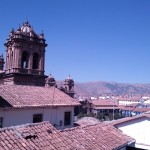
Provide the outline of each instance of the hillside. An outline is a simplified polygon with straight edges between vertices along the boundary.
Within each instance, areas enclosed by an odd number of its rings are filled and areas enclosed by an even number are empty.
[[[75,91],[78,97],[79,96],[97,96],[109,94],[112,95],[126,95],[124,94],[131,95],[150,95],[150,84],[137,84],[121,83],[111,82],[107,82],[97,81],[99,82],[95,82],[79,83],[75,83]]]

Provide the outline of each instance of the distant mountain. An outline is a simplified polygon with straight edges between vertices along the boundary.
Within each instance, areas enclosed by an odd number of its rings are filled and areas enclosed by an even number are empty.
[[[123,83],[109,82],[105,82],[100,81],[96,82],[92,82],[80,83],[75,83],[75,91],[78,97],[79,96],[92,96],[109,95],[107,94],[114,95],[145,95],[150,95],[150,84],[135,84]]]

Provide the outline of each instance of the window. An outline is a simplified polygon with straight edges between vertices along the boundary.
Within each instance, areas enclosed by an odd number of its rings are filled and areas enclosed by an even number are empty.
[[[0,117],[0,128],[4,127],[3,126],[3,117]]]
[[[39,65],[38,60],[39,62],[39,57],[37,53],[34,53],[33,58],[33,69],[38,69],[39,66],[37,65]]]
[[[22,54],[22,58],[21,67],[24,68],[28,68],[28,54],[25,50]]]
[[[64,117],[64,125],[70,125],[71,123],[71,112],[65,112]]]
[[[43,115],[41,114],[34,114],[33,117],[33,123],[36,123],[44,121],[43,120]]]

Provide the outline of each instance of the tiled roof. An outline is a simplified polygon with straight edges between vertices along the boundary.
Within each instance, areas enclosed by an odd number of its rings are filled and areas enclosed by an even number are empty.
[[[114,120],[111,122],[109,123],[115,126],[123,123],[131,121],[142,118],[146,117],[150,119],[150,114],[144,114],[140,115],[131,117],[126,117],[121,119],[115,120]]]
[[[91,103],[95,106],[118,106],[118,104],[116,100],[92,100]]]
[[[99,124],[86,126],[78,127],[70,129],[67,129],[61,132],[65,133],[65,136],[70,138],[69,139],[73,142],[71,143],[75,144],[76,149],[95,150],[99,150],[104,149],[111,150],[119,147],[133,140],[134,139],[132,139],[124,134],[119,130],[108,125],[102,124],[101,123]]]
[[[136,107],[123,106],[119,106],[119,109],[122,110],[132,110]]]
[[[100,106],[102,107],[94,107],[92,108],[96,110],[107,109],[107,110],[114,109],[121,109],[118,107],[112,107],[114,106],[110,107],[104,107]]]
[[[50,123],[46,122],[43,123],[31,125],[30,124],[28,125],[17,126],[8,128],[4,128],[0,130],[0,147],[2,147],[2,149],[17,150],[26,149],[24,150],[35,149],[37,150],[42,149],[56,149],[56,147],[57,146],[59,145],[63,147],[61,143],[60,143],[59,142],[59,137],[58,132]],[[56,145],[55,147],[55,144],[56,143],[58,143],[60,144],[57,144]]]
[[[129,110],[133,112],[145,112],[150,111],[150,108],[142,107],[144,108],[136,107],[136,104],[135,106],[133,105],[134,106],[130,105],[132,106],[128,105],[123,106],[125,105],[123,105],[118,107],[120,108],[118,109],[123,110]]]
[[[137,101],[137,102],[141,100],[143,98],[139,97],[132,97],[128,98],[118,98],[119,101]]]
[[[0,96],[4,99],[10,104],[14,107],[26,107],[31,106],[35,107],[42,106],[60,106],[58,105],[66,106],[75,105],[79,105],[79,102],[58,89],[53,87],[46,88],[46,87],[31,86],[13,85],[0,85]]]
[[[150,108],[138,108],[138,107],[134,109],[133,112],[145,112],[150,111]]]
[[[6,128],[0,129],[0,149],[15,150],[27,150],[31,149],[42,150],[93,150],[111,150],[126,145],[130,142],[133,142],[133,139],[128,136],[124,134],[119,130],[114,127],[109,125],[101,124],[92,125],[81,127],[77,127],[60,131],[56,130],[50,123],[46,122],[42,122],[42,123],[33,124],[29,124],[25,125]]]

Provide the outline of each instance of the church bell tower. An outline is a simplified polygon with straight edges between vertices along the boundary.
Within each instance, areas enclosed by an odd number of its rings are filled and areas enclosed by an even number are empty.
[[[64,92],[70,96],[70,97],[74,98],[74,93],[75,95],[74,88],[74,81],[70,76],[69,74],[69,77],[66,78],[64,82],[65,90]]]
[[[15,31],[14,32],[14,28],[10,33],[9,38],[7,39],[5,44],[4,44],[6,48],[6,58],[5,71],[5,75],[3,76],[4,80],[4,84],[12,84],[29,85],[44,86],[45,84],[45,80],[46,76],[44,74],[45,53],[45,49],[47,45],[45,42],[46,41],[44,38],[44,33],[39,34],[38,36],[31,26],[27,20],[24,24]]]

